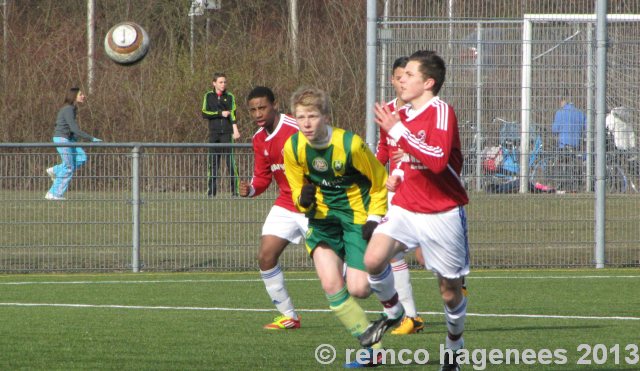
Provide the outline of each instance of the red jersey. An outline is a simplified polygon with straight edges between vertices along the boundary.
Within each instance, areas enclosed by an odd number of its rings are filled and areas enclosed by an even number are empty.
[[[280,118],[272,133],[269,134],[264,128],[260,128],[253,136],[254,166],[253,176],[251,184],[255,191],[254,197],[261,194],[268,188],[271,182],[274,178],[279,188],[279,195],[274,204],[291,211],[298,212],[293,203],[290,187],[284,173],[284,164],[283,151],[284,145],[288,138],[299,130],[294,118],[284,114],[280,114]]]
[[[460,176],[463,163],[463,159],[456,117],[453,108],[437,97],[433,97],[425,106],[416,110],[404,107],[398,111],[402,124],[397,124],[390,130],[389,134],[405,152],[401,166],[404,173],[404,178],[397,190],[391,203],[410,211],[422,213],[436,213],[445,211],[468,203],[468,197],[462,183]]]
[[[385,130],[380,129],[379,137],[379,141],[376,150],[376,157],[384,166],[391,160],[390,167],[389,165],[390,172],[399,167],[399,163],[392,160],[391,159],[391,154],[397,151],[398,147],[396,141],[389,136]],[[392,111],[390,112],[395,112],[397,108],[397,97],[387,103],[387,107]]]

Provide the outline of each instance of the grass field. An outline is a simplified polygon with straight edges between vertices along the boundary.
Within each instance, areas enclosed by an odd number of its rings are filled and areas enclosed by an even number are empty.
[[[270,332],[261,329],[276,313],[268,298],[258,274],[250,273],[214,273],[2,275],[0,281],[0,369],[94,370],[99,369],[156,370],[285,369],[289,370],[340,369],[346,358],[345,349],[356,348],[357,344],[329,311],[318,281],[312,272],[286,272],[288,288],[302,316],[302,328],[294,331]],[[537,358],[531,365],[519,364],[485,365],[488,370],[639,370],[640,271],[636,269],[602,270],[583,270],[475,271],[468,278],[470,293],[465,339],[467,348],[480,362],[482,351],[514,349],[523,354],[529,349],[542,356],[543,365]],[[424,349],[431,355],[426,369],[438,370],[439,345],[444,341],[445,325],[433,275],[422,271],[413,271],[412,276],[418,309],[429,324],[423,333],[404,337],[386,335],[384,344],[387,349],[407,349],[420,355],[418,362],[424,362]],[[337,351],[337,359],[330,366],[316,362],[314,354],[320,344],[331,344]],[[360,302],[373,320],[380,308],[374,298]],[[398,363],[384,368],[397,369],[425,369],[419,364],[404,366]],[[466,370],[483,369],[482,362],[462,368]],[[566,362],[552,354],[565,349]],[[592,364],[577,364],[581,356]],[[551,358],[544,356],[543,348],[550,350]]]
[[[57,203],[44,200],[41,192],[16,191],[0,191],[0,272],[101,271],[125,271],[130,269],[132,236],[131,205],[125,201],[131,196],[127,193],[89,192],[71,191],[66,202]],[[472,267],[488,268],[519,267],[593,267],[595,240],[594,195],[586,194],[544,195],[493,195],[472,193],[467,210]],[[142,192],[140,236],[141,256],[146,271],[178,271],[204,269],[238,270],[254,268],[257,241],[264,219],[273,203],[271,198],[233,199],[226,194],[211,200],[201,194],[168,192],[164,193]],[[606,244],[607,267],[640,267],[640,227],[640,195],[612,195],[607,199]],[[283,260],[287,267],[308,268],[311,264],[303,249],[288,249]]]

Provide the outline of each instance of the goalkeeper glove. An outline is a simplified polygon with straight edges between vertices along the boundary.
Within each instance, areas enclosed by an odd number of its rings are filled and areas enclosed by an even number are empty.
[[[316,190],[316,186],[310,183],[306,183],[302,188],[301,193],[299,199],[299,205],[305,208],[309,207],[316,202],[316,195],[315,197]]]
[[[362,227],[362,237],[365,241],[369,242],[371,238],[374,231],[378,225],[379,224],[378,222],[373,220],[368,220]]]

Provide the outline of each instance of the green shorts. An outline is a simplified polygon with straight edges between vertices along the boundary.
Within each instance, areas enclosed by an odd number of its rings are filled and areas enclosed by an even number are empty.
[[[347,266],[358,270],[365,271],[364,262],[364,254],[368,243],[362,237],[362,225],[343,221],[336,218],[330,219],[309,219],[308,229],[305,239],[305,243],[308,253],[312,256],[313,250],[322,242],[326,243],[342,260],[346,262]]]

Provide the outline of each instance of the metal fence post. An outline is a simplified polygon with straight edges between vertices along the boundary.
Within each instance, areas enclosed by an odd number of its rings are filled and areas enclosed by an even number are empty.
[[[140,183],[139,164],[141,147],[137,145],[132,148],[132,229],[132,269],[134,273],[139,272],[140,268],[140,191]]]
[[[594,250],[595,268],[605,268],[606,220],[606,187],[608,180],[606,176],[606,126],[605,122],[606,118],[607,70],[607,41],[608,37],[607,22],[607,2],[604,0],[596,0],[596,42],[597,46],[596,53],[596,100],[595,104],[596,112],[596,119],[595,123],[596,131],[596,141],[595,145],[596,153],[596,183],[595,190],[596,194],[595,205],[595,231],[594,235],[595,243]]]

